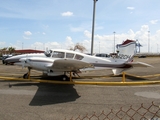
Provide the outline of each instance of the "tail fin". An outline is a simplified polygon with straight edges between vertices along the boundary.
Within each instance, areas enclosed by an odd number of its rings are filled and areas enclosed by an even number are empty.
[[[136,41],[132,40],[128,40],[128,39],[121,44],[117,45],[117,49],[118,47],[117,52],[117,60],[121,61],[122,62],[123,60],[123,63],[127,63],[132,61],[135,54],[136,45]],[[125,65],[123,69],[123,67],[119,68],[112,69],[112,70],[115,76],[116,75],[117,75],[124,71],[128,69],[130,69],[130,67],[125,67]]]
[[[121,44],[117,45],[117,49],[118,47],[117,51],[118,55],[118,59],[122,59],[128,62],[132,61],[133,57],[135,54],[136,45],[136,41],[132,40],[128,40],[128,39]]]

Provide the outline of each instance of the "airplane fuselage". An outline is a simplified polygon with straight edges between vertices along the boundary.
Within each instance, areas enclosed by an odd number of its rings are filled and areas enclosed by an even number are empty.
[[[77,52],[73,51],[66,50],[62,50],[56,49],[58,50],[52,50],[49,56],[50,57],[28,57],[22,58],[19,60],[21,61],[14,64],[18,65],[33,68],[36,70],[42,71],[51,75],[52,74],[56,74],[56,75],[60,73],[60,74],[64,72],[72,71],[72,68],[69,68],[67,65],[66,68],[64,64],[59,64],[59,66],[51,67],[55,65],[55,61],[63,59],[64,60],[68,62],[68,61],[72,60],[72,64],[76,64],[78,67],[79,63],[79,62],[76,61],[81,61],[89,64],[93,66],[91,67],[81,68],[80,71],[97,70],[118,68],[131,67],[124,64],[124,59],[128,59],[126,58],[115,58],[111,57],[107,58],[102,58],[94,56],[92,56]],[[65,64],[69,64],[71,63],[67,63]],[[63,65],[63,70],[62,68]],[[74,69],[73,70],[74,72]]]

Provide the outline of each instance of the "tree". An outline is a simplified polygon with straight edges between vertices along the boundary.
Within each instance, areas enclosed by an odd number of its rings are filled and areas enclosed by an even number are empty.
[[[7,48],[7,47],[1,49],[2,54],[6,54]]]
[[[70,47],[70,51],[71,50],[75,51],[78,50],[83,53],[85,50],[86,52],[86,48],[82,45],[78,43],[73,47],[75,48]]]
[[[11,47],[7,48],[8,47],[5,47],[0,50],[1,54],[1,55],[6,54],[10,54],[14,53],[15,49],[16,48]]]
[[[15,48],[11,47],[8,48],[9,54],[12,54],[15,50]]]

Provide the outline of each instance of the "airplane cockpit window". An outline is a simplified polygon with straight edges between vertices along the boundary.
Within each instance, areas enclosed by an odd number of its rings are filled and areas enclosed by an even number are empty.
[[[53,58],[64,58],[64,52],[62,52],[54,51],[52,55]]]
[[[73,58],[74,56],[74,54],[72,53],[66,53],[66,58]]]
[[[50,57],[52,52],[52,50],[48,50],[50,51],[45,51],[44,54],[48,57]]]
[[[74,59],[81,60],[84,58],[82,55],[79,55],[77,53]]]

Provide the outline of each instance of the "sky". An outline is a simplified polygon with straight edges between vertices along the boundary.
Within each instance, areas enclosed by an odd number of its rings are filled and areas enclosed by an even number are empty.
[[[0,2],[0,49],[7,47],[13,47],[17,50],[22,49],[28,49],[45,50],[58,48],[63,49],[69,49],[78,43],[82,45],[87,49],[85,52],[90,54],[91,50],[92,22],[93,18],[93,8],[94,0],[4,0]],[[160,0],[99,0],[96,2],[95,17],[94,42],[93,53],[110,53],[114,51],[114,45],[122,43],[126,39],[136,40],[143,46],[140,48],[140,52],[159,53],[160,51]]]

